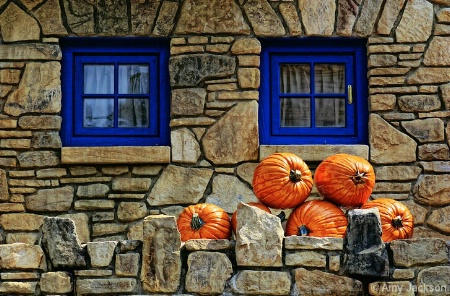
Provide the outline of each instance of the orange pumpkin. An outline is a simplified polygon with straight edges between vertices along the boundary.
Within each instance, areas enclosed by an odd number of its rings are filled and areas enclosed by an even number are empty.
[[[231,234],[230,223],[230,219],[227,213],[223,209],[218,206],[213,204],[201,203],[202,204],[191,205],[185,208],[180,214],[177,220],[177,226],[181,235],[181,239],[183,242],[191,239],[229,239]]]
[[[307,199],[311,191],[313,183],[312,174],[305,162],[299,157],[292,153],[274,153],[261,161],[256,168],[253,177],[252,184],[254,192],[260,202],[272,208],[283,209],[296,207]]]
[[[373,190],[375,183],[375,174],[372,165],[366,160],[358,156],[346,154],[334,154],[328,157],[321,162],[315,171],[314,180],[319,194],[325,199],[338,205],[350,207],[358,207],[365,203],[369,198]]]
[[[285,231],[286,236],[298,235],[299,236],[328,237],[344,237],[348,223],[346,215],[339,207],[332,203],[324,200],[312,200],[304,203],[293,210],[287,221]]]
[[[393,240],[412,238],[414,227],[413,217],[408,208],[402,203],[393,199],[385,198],[380,198],[378,199],[367,202],[361,206],[361,209],[368,209],[373,207],[377,207],[379,211],[382,229],[382,240],[385,242],[389,242]]]
[[[248,202],[247,205],[256,207],[268,213],[272,213],[271,212],[270,208],[263,204],[258,202]],[[231,226],[234,233],[236,232],[237,222],[237,211],[235,211],[232,216],[231,221]]]

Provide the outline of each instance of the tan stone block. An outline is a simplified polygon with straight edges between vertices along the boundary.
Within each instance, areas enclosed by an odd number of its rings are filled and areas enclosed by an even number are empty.
[[[92,235],[95,236],[99,236],[115,234],[121,233],[125,231],[127,229],[128,225],[115,224],[111,223],[97,223],[92,225]]]
[[[242,55],[238,56],[238,63],[240,67],[259,67],[260,65],[260,56],[256,55]]]
[[[392,278],[395,279],[413,279],[415,276],[415,269],[403,269],[395,268],[392,274]]]
[[[87,251],[90,257],[91,263],[94,268],[100,268],[109,266],[111,264],[116,246],[117,246],[118,242],[112,241],[107,242],[87,242]]]
[[[75,201],[74,206],[75,210],[109,210],[114,209],[115,203],[114,201],[110,200],[79,200]]]
[[[39,283],[41,292],[51,294],[63,294],[72,292],[72,288],[71,279],[69,274],[65,272],[60,271],[58,272],[51,272],[43,273]]]
[[[119,221],[125,222],[129,222],[133,221],[138,220],[147,216],[148,212],[147,205],[143,202],[120,202],[117,208],[117,216]]]
[[[99,183],[108,182],[112,180],[112,177],[75,177],[73,178],[63,178],[59,179],[60,183],[63,184],[69,184],[76,183],[74,184],[91,183]]]
[[[230,45],[228,44],[212,44],[210,45],[206,45],[206,52],[215,53],[225,53],[229,51],[230,47]]]
[[[103,174],[108,175],[116,176],[124,174],[128,172],[129,172],[129,170],[128,166],[109,166],[107,167],[103,167],[101,170]]]
[[[339,251],[343,250],[343,239],[339,238],[323,237],[323,238],[308,236],[289,236],[284,238],[284,245],[286,249],[291,250],[330,250]]]
[[[11,280],[38,280],[40,276],[41,275],[35,272],[14,272],[10,273],[6,272],[2,272],[1,275],[1,279],[6,281]]]
[[[67,172],[65,168],[49,168],[47,169],[41,169],[36,171],[36,177],[39,178],[45,179],[50,178],[59,178],[67,175]]]
[[[231,50],[232,53],[237,55],[242,54],[255,54],[259,55],[261,51],[261,44],[259,40],[255,38],[238,38],[233,44]]]
[[[235,83],[219,83],[215,84],[208,84],[207,89],[207,91],[213,92],[220,91],[230,91],[237,90],[237,84]]]
[[[280,3],[279,8],[281,14],[288,27],[290,36],[300,36],[303,32],[301,26],[301,22],[297,13],[297,10],[295,6],[291,3]]]
[[[326,267],[326,255],[313,251],[303,251],[299,252],[291,252],[285,255],[285,265],[290,266],[316,267],[321,268]]]
[[[258,89],[260,84],[260,72],[258,68],[239,68],[237,73],[238,75],[238,82],[240,87],[244,89],[250,88],[251,89]],[[219,94],[219,98],[220,100],[220,96]]]
[[[25,207],[20,203],[0,203],[0,214],[4,213],[19,212],[23,212],[25,211]]]
[[[173,55],[177,55],[191,53],[198,53],[205,52],[205,47],[201,45],[183,45],[181,46],[172,46],[170,50],[170,54]]]
[[[13,232],[11,233],[7,233],[6,238],[6,244],[25,243],[23,244],[33,245],[38,244],[39,237],[40,237],[38,232]]]
[[[299,0],[298,4],[301,15],[302,22],[305,29],[305,34],[309,36],[313,35],[316,36],[329,36],[333,33],[334,27],[336,8],[336,2],[328,0],[319,2],[317,1]]]
[[[0,215],[0,224],[4,230],[9,231],[34,231],[39,229],[43,223],[45,216],[29,213],[9,213]]]
[[[186,241],[184,247],[189,251],[213,251],[228,250],[232,248],[233,246],[230,240],[226,239],[196,239],[194,240],[190,240]]]
[[[395,240],[390,243],[390,248],[393,253],[394,264],[399,267],[408,267],[425,265],[436,264],[447,264],[449,260],[448,257],[448,249],[445,240],[436,238],[425,238],[421,239]]]
[[[39,40],[40,36],[40,29],[38,24],[36,20],[13,3],[10,3],[6,8],[0,17],[0,27],[2,27],[2,37],[5,42],[30,41]]]
[[[341,259],[339,255],[329,255],[328,260],[328,266],[330,271],[338,272],[340,269],[340,263]]]
[[[140,263],[140,255],[137,253],[128,253],[124,254],[117,254],[116,256],[115,267],[115,274],[118,276],[125,276],[136,277],[139,271]]]
[[[142,147],[124,147],[63,147],[61,150],[61,163],[66,164],[88,163],[95,164],[116,164],[120,163],[129,164],[160,163],[168,163],[170,160],[170,147],[164,146]]]
[[[45,255],[40,245],[32,245],[21,243],[16,243],[14,244],[0,244],[0,268],[3,270],[19,270],[36,269],[43,270],[46,268]]]
[[[87,166],[74,166],[76,167],[71,167],[70,166],[69,171],[72,176],[83,176],[94,175],[97,173],[97,169],[95,167]]]
[[[120,191],[139,192],[143,192],[147,191],[150,187],[152,181],[151,178],[138,178],[122,177],[118,177],[112,181],[112,190],[115,191]]]
[[[449,206],[438,209],[434,209],[436,210],[432,211],[430,216],[428,217],[427,224],[444,233],[448,235],[450,235],[450,206]]]
[[[433,5],[429,2],[425,0],[416,0],[412,1],[408,1],[402,15],[402,17],[395,31],[396,37],[397,42],[406,42],[411,43],[426,42],[430,36],[432,31],[433,25],[433,20],[434,16]],[[422,21],[417,22],[418,18]]]
[[[230,281],[230,285],[233,292],[237,294],[250,295],[289,295],[291,286],[291,277],[289,273],[284,271],[248,270],[239,270]]]
[[[9,282],[5,281],[0,283],[0,293],[6,293],[6,295],[20,294],[23,295],[34,294],[36,291],[37,286],[38,282]]]
[[[17,120],[13,119],[0,119],[0,129],[13,129],[17,128]]]

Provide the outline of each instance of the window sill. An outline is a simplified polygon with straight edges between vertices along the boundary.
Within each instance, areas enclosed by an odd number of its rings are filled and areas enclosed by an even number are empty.
[[[334,154],[341,153],[345,153],[359,156],[367,160],[369,156],[369,146],[365,145],[260,145],[260,160],[261,160],[272,154],[276,152],[290,152],[295,154],[302,158],[304,161],[308,161],[312,162],[315,161],[319,162],[323,160],[327,157]]]
[[[137,164],[160,163],[170,163],[170,146],[151,146],[147,147],[133,146],[116,146],[114,147],[63,147],[61,150],[61,163],[64,164]]]

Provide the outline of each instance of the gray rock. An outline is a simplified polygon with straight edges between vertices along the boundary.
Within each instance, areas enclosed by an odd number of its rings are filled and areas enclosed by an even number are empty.
[[[75,224],[71,219],[65,218],[46,217],[41,229],[42,233],[42,240],[41,242],[54,268],[69,268],[86,266],[85,251],[82,247],[75,231]]]
[[[344,239],[344,268],[350,275],[377,276],[389,276],[389,263],[387,251],[381,237],[382,233],[380,218],[378,208],[372,208],[370,209],[356,209],[348,211],[348,225],[346,235]]]

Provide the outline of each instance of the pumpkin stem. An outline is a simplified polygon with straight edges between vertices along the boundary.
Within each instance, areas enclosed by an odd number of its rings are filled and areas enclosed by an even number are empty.
[[[298,235],[301,236],[308,236],[309,232],[309,231],[305,225],[301,225],[298,229]]]
[[[191,223],[191,228],[195,230],[197,230],[201,228],[205,223],[200,219],[197,213],[193,213]]]
[[[289,178],[291,182],[295,183],[299,181],[301,181],[301,177],[302,177],[301,171],[297,170],[295,170],[291,169],[289,174]]]
[[[403,226],[402,219],[402,217],[400,216],[398,216],[393,219],[392,220],[392,225],[397,229]]]
[[[365,183],[364,178],[365,174],[366,174],[365,172],[361,172],[357,171],[355,175],[351,177],[352,181],[356,184],[363,184]]]

